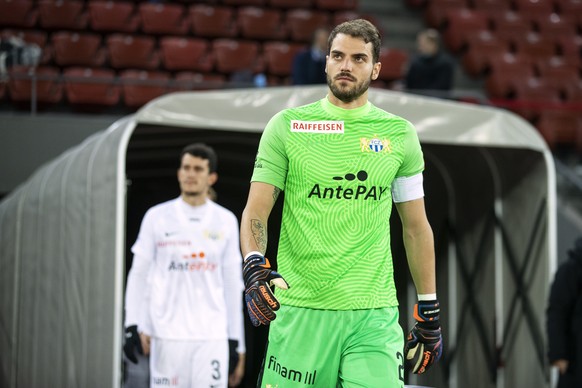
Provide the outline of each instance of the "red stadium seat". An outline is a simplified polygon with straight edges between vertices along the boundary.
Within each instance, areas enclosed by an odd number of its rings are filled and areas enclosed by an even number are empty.
[[[12,67],[8,72],[9,76],[8,85],[10,99],[14,102],[20,103],[25,102],[30,102],[33,97],[32,87],[33,77],[36,79],[36,100],[38,104],[55,104],[61,102],[63,95],[63,89],[60,80],[60,73],[58,69],[53,67],[39,67],[35,68],[23,67]]]
[[[508,11],[511,9],[511,2],[506,0],[472,0],[473,9],[481,11],[493,12]]]
[[[560,15],[553,13],[549,15],[544,15],[533,19],[538,32],[545,37],[554,39],[560,36],[576,36],[577,32],[577,27],[575,19],[567,15]]]
[[[546,141],[550,149],[554,150],[559,146],[564,146],[575,149],[578,153],[582,153],[582,118],[579,112],[561,111],[546,111],[541,113],[536,125],[537,129]]]
[[[282,22],[282,15],[281,11],[274,9],[265,9],[257,7],[251,6],[239,8],[237,17],[241,36],[246,39],[255,40],[286,40],[287,33]]]
[[[565,99],[567,103],[575,103],[578,108],[578,110],[582,110],[582,81],[578,80],[579,81],[570,82],[567,87],[565,91]]]
[[[98,67],[103,65],[106,59],[105,49],[101,45],[101,39],[100,35],[89,33],[63,32],[58,32],[53,34],[51,39],[53,44],[54,52],[54,59],[56,64],[60,66],[81,66]]]
[[[141,17],[142,29],[145,34],[166,34],[183,35],[189,32],[190,26],[190,21],[185,12],[185,6],[177,4],[148,3],[147,2],[139,4],[139,13]]]
[[[42,52],[39,64],[42,65],[46,65],[52,61],[53,51],[52,46],[47,42],[47,38],[48,34],[46,32],[38,30],[4,29],[0,34],[1,39],[7,39],[11,37],[18,37],[25,41],[26,43],[31,44],[36,44],[42,51]]]
[[[541,34],[531,32],[524,36],[515,36],[513,39],[513,43],[515,51],[529,56],[533,58],[548,58],[557,54],[557,45],[553,40]]]
[[[577,63],[569,63],[562,57],[555,56],[550,58],[543,58],[536,61],[535,65],[540,78],[550,85],[558,89],[565,95],[570,84],[577,83],[581,81],[578,70]]]
[[[461,51],[465,46],[467,33],[474,31],[482,31],[488,29],[488,20],[486,14],[482,12],[469,10],[470,9],[460,9],[458,10],[449,10],[446,14],[447,24],[443,38],[444,42],[452,52],[457,53]]]
[[[555,40],[557,42],[559,54],[564,57],[569,61],[576,62],[580,65],[582,63],[582,59],[580,55],[582,51],[582,36],[574,35],[575,36],[570,35],[566,36],[557,36]]]
[[[467,35],[467,49],[462,58],[462,63],[463,67],[468,74],[473,77],[478,77],[484,74],[489,68],[491,59],[500,56],[509,51],[510,48],[507,42],[497,39],[494,34],[488,31],[480,31],[477,33]]]
[[[41,27],[47,29],[71,29],[82,30],[86,28],[88,24],[88,15],[84,9],[84,2],[80,1],[63,1],[41,0],[38,4],[40,24]]]
[[[383,47],[380,52],[379,61],[382,63],[378,79],[384,81],[390,82],[404,78],[409,59],[408,53],[404,50],[400,49]]]
[[[295,44],[287,42],[265,42],[263,46],[264,57],[267,74],[282,77],[287,77],[291,75],[293,60],[296,54],[304,48],[304,45],[300,44]]]
[[[513,0],[516,7],[516,11],[526,18],[526,19],[543,15],[548,15],[554,12],[554,5],[553,0]]]
[[[330,11],[351,10],[356,10],[358,6],[358,0],[315,0],[316,7],[322,10]]]
[[[494,98],[508,98],[514,90],[513,85],[517,82],[525,82],[524,80],[534,76],[533,66],[530,58],[522,55],[517,55],[509,53],[504,54],[490,59],[490,72],[486,79],[485,86],[486,91],[489,97]]]
[[[170,75],[166,72],[139,70],[126,70],[121,72],[119,76],[123,93],[123,98],[125,105],[131,108],[138,108],[150,101],[170,91]]]
[[[558,12],[562,15],[582,15],[582,0],[556,0],[556,4],[558,9]]]
[[[130,2],[122,1],[110,1],[93,0],[88,3],[89,11],[89,18],[92,30],[103,32],[135,32],[139,26],[139,17],[135,12],[135,4]]]
[[[455,10],[468,8],[468,2],[465,0],[432,0],[428,2],[424,10],[423,15],[424,20],[426,24],[430,27],[440,29],[443,27],[446,22],[446,13],[450,10]]]
[[[156,69],[160,63],[160,57],[158,52],[155,48],[155,38],[147,36],[136,36],[121,34],[112,34],[107,37],[107,45],[109,52],[111,68],[120,69],[128,68],[141,69]]]
[[[266,0],[222,0],[222,3],[226,5],[233,6],[257,6],[259,7],[265,5]]]
[[[226,38],[235,37],[238,32],[237,25],[235,21],[233,7],[215,6],[200,4],[196,4],[189,7],[189,15],[191,23],[191,29],[194,35],[198,37],[213,38],[221,37]]]
[[[287,9],[292,8],[311,8],[313,4],[314,0],[268,0],[268,6],[276,8],[283,8]]]
[[[64,69],[63,73],[65,84],[65,88],[67,99],[71,105],[88,106],[112,106],[117,105],[120,100],[120,87],[116,83],[115,74],[112,70],[106,69],[97,69],[77,67]]]
[[[492,12],[489,14],[491,23],[492,23],[494,33],[501,39],[507,39],[517,35],[525,35],[532,31],[532,25],[529,20],[524,19],[521,15],[512,11],[504,11],[500,12]]]
[[[516,104],[511,110],[528,120],[533,121],[538,117],[540,112],[547,109],[554,109],[561,104],[560,94],[558,90],[540,78],[531,77],[519,82],[515,81],[512,86]]]
[[[212,44],[216,62],[216,68],[218,72],[228,74],[241,71],[249,70],[253,73],[261,73],[264,69],[264,63],[262,58],[259,54],[259,44],[254,41],[242,41],[227,39],[216,39]]]
[[[175,71],[184,70],[206,72],[210,72],[214,65],[212,57],[209,52],[209,46],[207,41],[199,38],[171,37],[164,37],[160,39],[160,48],[163,64],[166,70]]]
[[[33,27],[36,25],[38,18],[38,13],[34,5],[33,1],[27,0],[0,0],[0,26],[5,27],[17,27],[28,28]]]
[[[193,72],[178,72],[174,78],[174,85],[173,90],[177,91],[196,90],[207,90],[220,89],[224,87],[227,81],[225,76],[220,74],[205,74]]]
[[[346,21],[353,20],[360,18],[367,18],[357,13],[359,12],[351,11],[337,11],[339,12],[334,12],[332,18],[332,25],[338,25]]]
[[[297,42],[311,42],[313,34],[318,27],[327,27],[330,20],[328,12],[319,11],[315,11],[304,9],[293,9],[287,12],[286,20],[286,24],[289,31],[290,40]]]

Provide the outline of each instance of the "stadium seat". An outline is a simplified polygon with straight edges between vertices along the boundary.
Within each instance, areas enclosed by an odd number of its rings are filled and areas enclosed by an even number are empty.
[[[565,99],[566,103],[572,104],[572,103],[576,105],[578,111],[582,111],[582,81],[579,80],[577,81],[570,82],[565,90]]]
[[[518,35],[525,35],[533,30],[533,27],[529,20],[524,19],[520,14],[512,11],[502,11],[498,12],[490,12],[489,16],[492,28],[497,37],[501,39],[507,40],[512,37]]]
[[[111,68],[120,69],[128,69],[128,68],[152,70],[157,68],[160,63],[160,58],[159,53],[155,48],[155,38],[148,36],[137,36],[122,34],[112,34],[107,37],[107,45],[109,52]]]
[[[30,102],[32,99],[32,88],[33,76],[36,80],[36,100],[38,104],[55,104],[61,102],[63,95],[63,89],[60,80],[60,73],[58,68],[40,66],[36,68],[22,67],[18,66],[11,68],[8,72],[9,77],[8,86],[10,100],[17,103]]]
[[[88,15],[84,9],[84,2],[80,1],[64,1],[42,0],[38,3],[40,27],[47,29],[67,29],[82,30],[86,28],[88,24]]]
[[[315,4],[317,8],[325,11],[329,11],[352,10],[356,10],[358,6],[358,0],[315,0]]]
[[[265,5],[266,0],[222,0],[222,3],[229,6],[255,6],[260,7]]]
[[[110,1],[93,0],[88,3],[90,25],[93,30],[101,32],[123,32],[128,33],[135,32],[139,26],[139,17],[135,12],[135,4],[127,1]]]
[[[488,30],[488,22],[487,15],[483,12],[466,9],[460,9],[456,10],[449,10],[446,14],[446,20],[447,20],[443,38],[445,45],[454,53],[458,53],[464,49],[466,45],[466,41],[467,33],[474,31],[479,31]]]
[[[170,91],[170,77],[169,73],[156,71],[136,70],[125,70],[120,73],[119,77],[123,93],[123,100],[125,105],[130,108],[138,108],[150,101]]]
[[[468,2],[465,0],[432,0],[427,2],[427,4],[423,12],[423,18],[427,26],[438,29],[440,29],[445,25],[446,21],[446,13],[450,10],[455,10],[468,8]]]
[[[483,11],[492,12],[509,11],[511,8],[511,2],[506,0],[472,0],[472,8],[476,10]]]
[[[38,18],[38,13],[34,5],[33,1],[27,0],[0,0],[0,26],[5,27],[9,27],[30,28],[36,25]]]
[[[570,84],[577,83],[581,81],[578,70],[577,63],[568,62],[563,57],[555,56],[550,58],[542,58],[536,61],[534,64],[537,70],[539,77],[545,81],[545,82],[561,91],[565,95]]]
[[[287,77],[291,75],[293,59],[298,52],[305,48],[303,44],[295,44],[287,42],[280,42],[273,41],[263,43],[263,49],[266,71],[268,75],[272,75],[280,77]]]
[[[249,70],[253,73],[261,73],[264,69],[264,63],[262,58],[259,54],[259,44],[254,41],[243,41],[228,39],[215,39],[212,44],[212,49],[214,53],[216,62],[216,68],[219,73],[228,74],[241,71]]]
[[[1,39],[7,39],[14,36],[22,38],[26,43],[31,44],[36,44],[42,51],[42,52],[39,64],[42,65],[47,65],[52,61],[53,51],[52,47],[49,42],[47,42],[48,35],[45,31],[37,30],[11,29],[4,29],[0,34]]]
[[[575,62],[579,64],[579,66],[582,65],[582,58],[580,54],[582,51],[582,36],[576,35],[563,35],[555,38],[558,48],[559,54],[571,62]]]
[[[469,34],[467,36],[467,49],[462,57],[461,63],[466,72],[471,76],[476,78],[482,76],[489,69],[490,63],[490,59],[500,56],[509,51],[510,48],[508,43],[497,38],[494,34],[487,30]]]
[[[161,3],[149,3],[145,2],[139,4],[139,12],[141,19],[142,31],[147,34],[163,34],[184,35],[188,33],[190,29],[190,19],[186,15],[186,8],[182,5],[169,3],[165,4]]]
[[[390,82],[404,78],[409,60],[409,55],[405,50],[401,49],[383,47],[380,52],[379,61],[382,63],[378,79],[382,81]]]
[[[289,9],[290,8],[312,8],[314,0],[267,0],[269,7]]]
[[[253,40],[286,40],[287,33],[282,22],[282,11],[275,9],[267,9],[251,6],[247,6],[239,8],[237,17],[239,28],[242,38]]]
[[[227,81],[225,76],[220,74],[211,74],[205,73],[205,74],[194,72],[177,72],[173,80],[174,84],[172,88],[173,91],[202,90],[207,90],[220,89],[224,87]]]
[[[566,15],[559,15],[555,13],[540,16],[533,19],[535,25],[539,34],[543,35],[543,36],[554,40],[560,36],[576,36],[577,32],[577,27],[575,19],[573,17]]]
[[[98,67],[104,65],[106,58],[106,50],[101,45],[101,39],[100,35],[89,33],[81,33],[64,31],[54,33],[51,38],[54,51],[54,61],[59,66],[79,66]]]
[[[191,23],[191,29],[194,36],[208,38],[228,38],[235,37],[238,32],[237,25],[235,21],[233,8],[229,7],[200,4],[196,4],[189,7],[189,15]]]
[[[559,146],[564,146],[575,149],[578,153],[582,154],[582,118],[579,112],[563,111],[543,111],[540,115],[535,127],[546,141],[550,149],[554,150]]]
[[[114,70],[106,69],[97,69],[78,67],[72,67],[64,70],[63,73],[65,85],[66,96],[69,103],[76,106],[112,106],[117,105],[120,100],[120,87],[116,83]]]
[[[543,79],[534,77],[526,78],[528,79],[513,82],[513,96],[516,104],[510,109],[531,122],[535,121],[542,110],[553,109],[560,106],[561,100],[559,91]]]
[[[582,15],[582,1],[578,0],[555,0],[557,7],[557,11],[562,15]]]
[[[297,42],[310,42],[314,32],[318,27],[327,27],[330,20],[329,13],[325,12],[305,9],[292,9],[287,12],[285,24],[288,28],[290,40]]]
[[[516,52],[527,55],[535,59],[538,58],[548,58],[557,54],[557,45],[553,40],[541,34],[531,32],[523,36],[514,36],[512,40],[513,46]]]
[[[485,88],[487,95],[491,98],[508,98],[514,91],[513,85],[517,82],[523,82],[527,79],[534,76],[533,66],[530,58],[523,55],[517,55],[510,53],[505,53],[501,55],[490,59],[489,68],[489,73],[486,79]]]
[[[555,11],[554,6],[553,0],[513,0],[517,12],[521,14],[526,19],[537,17],[543,15],[549,15]]]
[[[332,25],[335,26],[340,24],[346,21],[362,18],[366,19],[368,18],[364,16],[355,11],[338,11],[333,13],[332,20]]]
[[[209,52],[209,46],[206,40],[198,38],[174,37],[164,37],[160,39],[160,48],[163,64],[166,70],[173,71],[191,71],[210,72],[213,67],[213,59]]]

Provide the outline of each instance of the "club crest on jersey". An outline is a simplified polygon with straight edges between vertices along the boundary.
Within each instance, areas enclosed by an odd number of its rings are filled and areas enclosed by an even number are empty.
[[[315,133],[332,134],[344,134],[344,121],[311,121],[291,120],[290,127],[291,132]]]
[[[360,148],[362,152],[372,152],[376,153],[385,152],[390,153],[391,149],[390,140],[388,139],[380,139],[376,136],[371,139],[364,138],[360,138]]]

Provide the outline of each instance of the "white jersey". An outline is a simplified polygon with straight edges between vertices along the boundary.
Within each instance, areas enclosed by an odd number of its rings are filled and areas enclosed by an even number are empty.
[[[126,294],[126,327],[136,323],[139,331],[158,338],[174,340],[219,340],[234,339],[239,341],[239,352],[244,352],[242,293],[244,287],[242,279],[242,259],[240,251],[238,221],[232,212],[208,199],[204,205],[193,207],[179,198],[155,206],[148,210],[143,219],[137,240],[132,248],[134,259],[128,278]]]

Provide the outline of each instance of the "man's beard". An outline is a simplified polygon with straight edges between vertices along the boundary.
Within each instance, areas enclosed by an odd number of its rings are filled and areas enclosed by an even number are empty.
[[[371,82],[371,76],[370,78],[359,83],[356,82],[354,86],[350,88],[341,88],[336,86],[331,78],[328,73],[327,77],[327,83],[333,95],[340,100],[345,103],[349,103],[357,99],[367,91]],[[340,73],[335,77],[347,77],[354,79],[350,74]]]

